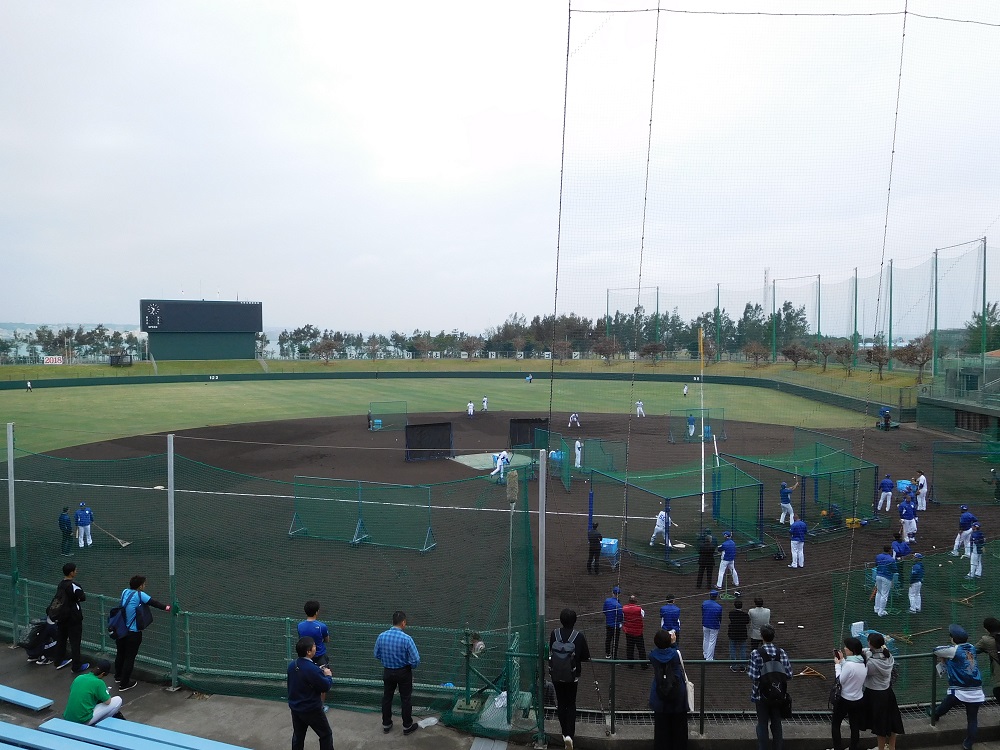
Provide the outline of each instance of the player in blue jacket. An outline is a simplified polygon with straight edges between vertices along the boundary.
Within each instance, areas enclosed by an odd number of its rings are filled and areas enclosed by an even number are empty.
[[[959,532],[956,536],[951,556],[959,556],[959,549],[960,545],[964,545],[964,552],[963,557],[969,557],[971,553],[971,545],[970,541],[973,523],[978,521],[977,517],[969,511],[968,505],[963,505],[959,508],[962,512],[959,521]]]
[[[674,630],[679,637],[681,627],[680,620],[680,608],[674,604],[675,596],[669,593],[666,598],[666,604],[660,609],[661,625],[661,630]]]
[[[799,485],[798,481],[793,487],[788,487],[786,482],[782,482],[779,491],[781,511],[781,515],[778,520],[779,524],[783,524],[787,515],[789,526],[795,521],[794,512],[792,504],[792,493]]]
[[[82,501],[79,505],[74,517],[77,530],[78,547],[82,548],[85,546],[92,546],[91,525],[95,519],[92,511],[87,505],[86,501]]]
[[[880,496],[876,510],[876,516],[878,511],[882,510],[883,503],[885,503],[885,511],[891,510],[892,494],[894,488],[894,484],[889,474],[886,474],[884,478],[879,484]]]
[[[807,525],[801,518],[790,525],[789,531],[791,540],[791,553],[792,561],[788,568],[804,568],[804,545],[806,536],[808,529]]]
[[[722,554],[722,561],[720,565],[716,587],[718,589],[722,588],[726,571],[729,571],[735,586],[739,586],[739,578],[735,567],[735,563],[737,548],[735,543],[732,538],[732,532],[727,530],[724,534],[724,542],[717,548]]]
[[[910,583],[908,591],[909,605],[909,612],[913,614],[920,613],[922,606],[922,598],[921,594],[922,584],[924,577],[924,567],[922,561],[923,555],[920,553],[914,553],[914,563],[910,570]]]
[[[898,570],[896,561],[890,553],[890,546],[883,546],[883,552],[877,555],[875,559],[876,571],[876,593],[874,609],[875,613],[881,617],[887,614],[888,599],[894,576]]]
[[[899,560],[907,556],[912,552],[908,542],[902,539],[902,534],[898,532],[894,534],[894,540],[891,545],[892,555],[895,560]]]
[[[606,620],[606,629],[605,652],[607,659],[616,658],[623,622],[623,609],[619,599],[620,587],[616,585],[612,590],[612,595],[604,600],[603,610]]]
[[[981,523],[975,522],[972,526],[972,532],[970,536],[971,555],[970,556],[970,573],[965,577],[969,579],[978,579],[982,577],[982,562],[983,550],[985,543],[985,537],[981,529]]]
[[[902,528],[902,532],[907,541],[915,541],[917,532],[916,509],[914,498],[908,492],[901,500],[898,506],[898,511],[900,518]]]
[[[702,607],[703,637],[703,658],[707,661],[714,660],[714,655],[719,632],[721,625],[723,609],[717,600],[719,592],[713,589],[710,593],[710,599],[703,602]]]

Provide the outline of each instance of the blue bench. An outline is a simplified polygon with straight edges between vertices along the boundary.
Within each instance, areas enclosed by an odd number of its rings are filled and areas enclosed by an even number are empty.
[[[53,703],[52,699],[43,698],[30,693],[6,686],[0,686],[0,700],[37,711],[50,707]]]
[[[120,734],[96,727],[69,721],[59,718],[54,718],[45,722],[39,727],[39,731],[62,743],[73,741],[78,741],[91,750],[98,746],[118,750],[164,750],[164,745],[158,742]]]
[[[113,718],[107,718],[98,723],[97,727],[101,729],[148,739],[176,747],[192,750],[247,750],[242,747],[144,724]]]
[[[0,722],[0,741],[6,741],[21,748],[28,748],[32,750],[95,750],[93,745],[75,740],[57,736],[35,729],[31,729],[8,723]]]

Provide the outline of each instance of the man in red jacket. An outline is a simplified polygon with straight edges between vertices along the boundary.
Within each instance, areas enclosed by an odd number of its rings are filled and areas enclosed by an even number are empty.
[[[637,602],[637,596],[631,595],[627,604],[623,606],[623,628],[626,638],[626,659],[631,660],[635,659],[635,651],[638,650],[638,659],[643,661],[642,668],[647,670],[649,665],[647,660],[643,634],[644,622],[644,611]],[[634,664],[629,664],[627,668],[634,669]]]

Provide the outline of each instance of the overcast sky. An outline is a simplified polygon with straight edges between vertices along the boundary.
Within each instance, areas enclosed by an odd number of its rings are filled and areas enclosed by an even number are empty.
[[[558,310],[602,315],[610,289],[620,289],[623,310],[639,300],[649,310],[660,287],[660,307],[691,315],[714,306],[717,283],[725,306],[737,317],[750,293],[763,303],[764,279],[820,274],[834,301],[856,266],[865,279],[861,314],[869,330],[888,305],[878,283],[884,260],[896,259],[896,312],[908,307],[915,329],[929,316],[929,259],[934,249],[1000,232],[1000,27],[921,18],[917,13],[1000,25],[1000,4],[910,0],[903,46],[903,2],[674,0],[658,19],[656,12],[591,13],[587,10],[655,8],[655,2],[574,1],[571,27],[561,237],[560,182],[568,9],[566,1],[433,2],[61,2],[0,0],[0,251],[4,258],[0,321],[137,322],[140,297],[261,300],[267,329],[303,325],[363,332],[455,328],[477,333],[517,312],[530,316],[554,311],[559,241]],[[965,247],[938,292],[964,321],[981,293],[974,246]],[[682,10],[893,13],[853,17],[692,14]],[[778,298],[814,305],[815,283],[779,280]],[[897,91],[902,80],[888,215],[886,210]],[[990,298],[1000,297],[1000,259],[991,252]],[[824,292],[824,333],[842,317]]]

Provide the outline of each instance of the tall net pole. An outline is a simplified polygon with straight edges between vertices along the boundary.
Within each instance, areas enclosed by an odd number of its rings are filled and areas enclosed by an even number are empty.
[[[14,423],[7,423],[6,437],[7,441],[7,460],[9,531],[10,564],[11,576],[11,622],[12,642],[16,643],[18,639],[17,627],[18,615],[18,591],[19,574],[16,543],[14,472]]]

